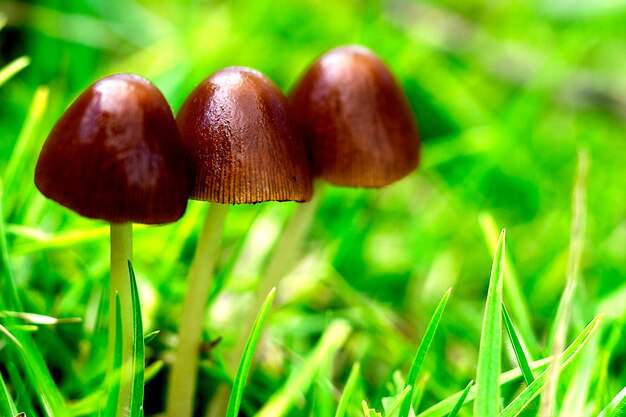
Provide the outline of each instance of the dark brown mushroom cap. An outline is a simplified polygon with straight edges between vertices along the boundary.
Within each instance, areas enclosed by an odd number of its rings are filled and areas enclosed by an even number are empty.
[[[312,189],[305,147],[302,138],[297,134],[288,117],[286,98],[272,82],[258,71],[241,67],[230,67],[215,73],[196,87],[186,100],[178,114],[177,119],[188,162],[193,174],[191,198],[228,204],[253,203],[267,201],[305,201],[310,199]]]
[[[321,56],[301,79],[291,95],[290,110],[296,124],[303,134],[312,164],[312,173],[336,185],[359,187],[381,187],[404,177],[417,167],[419,156],[419,137],[417,124],[406,97],[383,62],[368,49],[357,46],[344,46],[332,50]]]
[[[47,138],[38,160],[35,175],[35,184],[44,195],[86,217],[101,219],[114,223],[134,222],[150,224],[173,222],[184,214],[188,197],[188,180],[180,137],[171,109],[158,89],[146,79],[132,74],[117,74],[99,80],[82,93],[60,118]]]

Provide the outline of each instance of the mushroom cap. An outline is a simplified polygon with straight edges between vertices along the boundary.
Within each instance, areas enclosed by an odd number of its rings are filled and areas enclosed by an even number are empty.
[[[407,98],[384,63],[371,50],[358,46],[342,46],[327,52],[317,60],[302,78],[293,91],[290,98],[290,111],[294,121],[304,138],[312,165],[312,173],[336,185],[356,187],[382,187],[404,177],[417,167],[419,156],[419,137],[417,124]]]
[[[288,117],[287,100],[277,87],[266,77],[258,71],[243,67],[230,67],[219,71],[206,79],[195,88],[184,103],[177,116],[177,120],[192,176],[191,199],[231,204],[252,203],[268,201],[305,201],[311,198],[312,187],[305,146],[301,137],[293,127]]]
[[[185,213],[188,195],[188,179],[180,137],[171,109],[158,89],[146,79],[132,74],[116,74],[97,81],[83,92],[64,113],[51,131],[40,153],[35,172],[35,184],[44,195],[86,217],[100,219],[115,223],[135,222],[150,224],[173,222]]]

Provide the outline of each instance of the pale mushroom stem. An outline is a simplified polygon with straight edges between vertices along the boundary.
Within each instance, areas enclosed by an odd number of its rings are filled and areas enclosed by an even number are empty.
[[[284,226],[275,243],[266,265],[258,290],[255,294],[253,302],[249,304],[249,309],[245,312],[244,320],[241,326],[242,330],[238,335],[235,347],[228,353],[227,362],[234,375],[246,345],[248,335],[244,329],[251,329],[258,312],[265,298],[271,289],[279,286],[280,281],[294,266],[295,261],[300,253],[302,243],[311,225],[323,194],[321,184],[315,184],[315,190],[312,198],[309,202],[298,204]],[[229,399],[230,386],[222,384],[218,389],[205,415],[207,417],[221,417],[225,415]]]
[[[184,301],[176,354],[170,376],[166,401],[166,416],[171,417],[189,417],[193,415],[195,394],[202,326],[214,269],[219,254],[223,225],[228,209],[228,205],[216,203],[211,203],[199,238],[187,281],[187,290]]]
[[[112,223],[110,227],[111,262],[109,301],[109,342],[108,353],[110,381],[119,376],[120,380],[116,416],[125,416],[130,408],[131,396],[131,388],[133,352],[133,328],[132,297],[128,262],[132,260],[132,223],[116,224]],[[122,356],[121,367],[117,376],[113,366],[115,345],[116,313],[116,294],[119,294],[121,318],[122,348]]]
[[[319,188],[308,203],[298,203],[278,237],[267,261],[264,273],[252,304],[246,313],[246,319],[241,328],[246,329],[251,328],[258,312],[269,291],[274,287],[278,288],[281,279],[291,271],[297,258],[300,254],[302,243],[307,234],[321,200]],[[235,347],[230,358],[230,364],[233,370],[237,368],[239,359],[243,353],[248,336],[245,331],[240,333]]]

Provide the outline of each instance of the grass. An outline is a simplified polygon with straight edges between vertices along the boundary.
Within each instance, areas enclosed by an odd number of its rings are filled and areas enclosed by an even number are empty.
[[[239,411],[248,373],[252,362],[254,352],[259,341],[263,325],[275,296],[275,289],[272,289],[266,298],[256,319],[250,332],[250,335],[246,344],[244,351],[233,385],[226,414],[226,417],[234,417],[238,416]]]
[[[95,416],[104,399],[107,304],[102,301],[108,279],[108,226],[83,219],[42,197],[32,183],[37,154],[52,124],[78,93],[102,75],[120,71],[135,72],[154,80],[176,111],[189,91],[209,73],[228,65],[248,65],[265,72],[286,92],[316,55],[339,44],[360,43],[371,47],[389,64],[408,95],[419,120],[423,143],[420,169],[406,179],[382,190],[352,190],[326,186],[306,230],[297,230],[299,246],[286,246],[281,236],[297,206],[291,202],[230,208],[203,329],[195,416],[214,404],[218,384],[233,385],[230,360],[250,331],[244,321],[264,280],[278,286],[275,299],[262,327],[255,328],[256,350],[247,348],[245,365],[231,398],[241,416],[403,416],[434,417],[467,416],[617,416],[624,413],[626,297],[625,149],[626,85],[620,57],[625,55],[626,8],[619,2],[509,2],[493,6],[474,1],[310,2],[184,2],[3,1],[0,6],[0,174],[2,178],[0,309],[0,415],[55,416]],[[181,221],[164,227],[136,227],[133,265],[143,330],[146,350],[135,352],[137,370],[145,362],[145,397],[132,405],[149,417],[161,413],[182,309],[185,281],[201,226],[205,206],[192,203]],[[585,182],[576,166],[580,148],[589,162]],[[507,228],[506,253],[497,244],[500,229]],[[454,293],[440,310],[441,296],[452,286]]]
[[[477,396],[474,405],[474,415],[478,416],[493,417],[497,415],[500,404],[500,387],[498,383],[498,378],[501,372],[502,328],[502,297],[504,265],[505,243],[506,231],[503,229],[498,240],[494,257],[484,313],[478,358],[476,381]]]

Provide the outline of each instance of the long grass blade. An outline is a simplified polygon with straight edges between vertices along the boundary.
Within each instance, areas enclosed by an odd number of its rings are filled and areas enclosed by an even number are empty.
[[[351,399],[360,375],[360,363],[358,362],[353,365],[353,366],[341,396],[336,410],[335,417],[344,417],[346,413],[350,399]]]
[[[517,333],[510,317],[504,304],[502,306],[502,315],[505,327],[512,346],[526,385],[530,385],[534,380],[534,376],[530,368],[528,359],[521,344]]]
[[[550,375],[552,365],[537,377],[534,382],[521,392],[497,417],[514,417],[519,415],[545,387]],[[597,330],[603,317],[603,313],[594,318],[582,332],[578,336],[574,341],[559,357],[554,363],[559,363],[559,373],[575,358]]]
[[[36,326],[40,325],[47,326],[51,326],[65,324],[74,324],[82,322],[82,318],[78,317],[59,318],[43,315],[23,312],[5,311],[0,312],[0,317],[4,316],[8,316],[19,319],[25,322]]]
[[[586,224],[586,181],[589,163],[587,153],[579,150],[578,157],[577,174],[572,197],[572,206],[573,212],[568,262],[566,276],[566,284],[557,311],[553,329],[552,353],[554,357],[561,352],[565,344],[569,327],[569,320],[571,312],[571,305],[577,284],[584,243],[584,236]],[[540,417],[551,417],[556,406],[556,394],[559,376],[559,363],[553,363],[551,374],[541,401]]]
[[[578,353],[582,346],[584,346],[590,338],[595,332],[603,316],[600,315],[595,318],[589,324],[562,354],[561,359],[562,366],[568,364]],[[442,417],[447,415],[454,407],[463,393],[463,391],[459,391],[436,404],[419,414],[417,417]],[[519,367],[501,374],[498,380],[500,387],[516,381],[523,377]],[[552,358],[548,357],[529,363],[531,370],[535,371],[543,369],[552,362]],[[465,404],[475,400],[477,393],[476,386],[472,386],[465,400]],[[546,370],[540,375],[545,383]],[[533,383],[533,390],[537,386],[538,376]],[[498,417],[503,417],[504,411]]]
[[[46,416],[63,417],[68,416],[64,400],[55,383],[45,362],[30,335],[24,332],[18,331],[14,336],[19,343],[14,345],[18,350],[30,385],[39,388],[39,399]],[[3,185],[0,181],[0,250],[1,254],[0,283],[0,308],[17,312],[23,311],[22,304],[18,296],[13,276],[6,238],[3,203]]]
[[[38,131],[42,123],[48,105],[49,91],[48,87],[44,86],[40,86],[36,91],[31,103],[20,133],[16,141],[4,172],[4,179],[7,192],[7,198],[5,205],[7,212],[11,213],[19,203],[19,199],[24,197],[25,192],[19,192],[22,185],[20,182],[27,178],[32,185],[32,173],[34,173],[34,162],[36,159],[35,140],[39,138]],[[28,171],[30,175],[24,175],[24,170]]]
[[[500,401],[500,387],[498,383],[498,377],[500,373],[501,365],[502,333],[502,314],[501,310],[502,300],[505,244],[506,231],[503,229],[498,240],[493,262],[483,322],[478,359],[476,382],[477,396],[474,405],[474,416],[493,417],[497,415]]]
[[[458,413],[464,404],[465,401],[468,395],[473,384],[473,381],[470,381],[462,393],[454,407],[448,416],[449,417],[456,417]]]
[[[0,249],[1,253],[0,276],[0,293],[3,295],[0,298],[0,306],[3,310],[18,311],[23,310],[19,299],[12,271],[12,267],[7,244],[3,202],[4,200],[4,184],[0,178]]]
[[[144,379],[145,357],[145,351],[143,329],[140,304],[135,274],[130,261],[128,262],[130,281],[132,305],[133,327],[133,359],[132,364],[133,368],[132,372],[130,409],[131,415],[138,415],[142,409],[144,397]]]
[[[590,398],[590,392],[596,393],[597,390],[591,387],[603,385],[594,376],[598,369],[602,369],[601,360],[601,356],[599,349],[600,337],[596,337],[591,339],[582,353],[580,358],[575,365],[575,369],[571,370],[572,379],[570,380],[559,411],[559,415],[570,417],[585,417],[589,414],[586,406],[592,398]],[[596,404],[603,404],[603,402],[597,402]]]
[[[612,400],[598,415],[597,417],[620,417],[626,415],[626,385]]]
[[[456,392],[458,393],[453,394],[420,413],[417,417],[442,417],[447,415],[454,407],[463,393],[463,391]],[[501,374],[498,381],[501,387],[516,382],[523,377],[519,368],[514,369]],[[544,369],[551,363],[551,358],[544,358],[530,363],[531,369],[535,370]],[[465,405],[475,400],[476,396],[476,388],[473,384],[465,400]]]
[[[503,296],[507,304],[510,307],[512,316],[518,325],[519,331],[520,341],[533,352],[537,350],[539,346],[538,342],[533,331],[532,321],[529,307],[523,292],[521,286],[517,271],[509,256],[506,252],[504,258],[504,267],[507,280],[507,284],[503,289]],[[489,249],[495,252],[498,240],[498,228],[494,219],[490,213],[482,212],[479,217],[480,224]],[[533,360],[532,356],[529,356],[529,360]]]
[[[406,387],[410,386],[415,387],[416,385],[420,370],[431,344],[444,311],[446,305],[451,293],[451,289],[448,289],[440,301],[428,325],[422,341],[419,347],[410,370],[405,386]],[[409,417],[409,413],[413,397],[413,390],[410,395],[404,398],[399,415],[401,417]]]
[[[22,412],[31,415],[35,415],[34,407],[37,406],[32,401],[32,388],[23,380],[17,368],[14,363],[7,363],[6,365],[10,380],[12,381],[12,386],[15,392],[16,404],[16,408]],[[31,392],[28,392],[30,388]]]
[[[317,370],[311,394],[311,415],[318,417],[332,417],[334,409],[334,402],[333,387],[331,382],[332,378],[332,366],[333,358],[329,357]]]
[[[226,417],[237,417],[238,415],[248,374],[252,363],[253,356],[260,338],[264,323],[272,305],[276,292],[275,288],[272,288],[263,303],[252,328],[241,359],[234,382],[226,414]]]
[[[301,366],[294,370],[282,388],[270,398],[268,402],[262,407],[256,415],[256,417],[281,417],[285,415],[294,402],[310,385],[320,365],[330,357],[333,357],[346,340],[351,332],[351,327],[344,321],[337,320],[331,323],[314,349],[305,360]]]
[[[5,416],[12,416],[17,414],[17,410],[14,402],[10,395],[6,386],[2,372],[0,372],[0,415]]]
[[[110,232],[110,226],[96,227],[91,229],[65,232],[51,235],[40,233],[37,236],[35,230],[31,231],[26,227],[13,225],[8,225],[7,232],[16,236],[29,238],[31,240],[17,244],[11,248],[11,255],[14,257],[22,256],[37,252],[49,250],[55,250],[80,246],[88,242],[108,239]],[[133,234],[150,228],[146,225],[138,224],[133,224]]]
[[[116,319],[113,357],[112,368],[108,373],[107,380],[105,381],[106,393],[106,403],[102,417],[112,417],[116,416],[120,387],[120,375],[122,363],[123,352],[121,306],[119,293],[116,292],[116,298],[115,302],[116,312]]]

